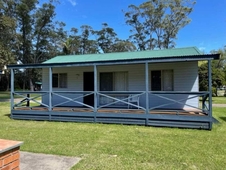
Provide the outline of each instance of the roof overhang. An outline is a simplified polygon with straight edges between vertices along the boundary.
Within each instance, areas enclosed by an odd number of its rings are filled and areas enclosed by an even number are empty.
[[[79,62],[58,63],[50,63],[30,64],[8,65],[7,67],[11,69],[17,69],[36,68],[41,68],[60,67],[70,67],[81,66],[106,65],[133,64],[152,63],[174,62],[178,62],[195,61],[214,60],[216,60],[220,58],[220,54],[209,54],[205,55],[185,56],[177,57],[179,56],[173,57],[169,57],[153,58],[137,59],[117,60],[99,61]]]

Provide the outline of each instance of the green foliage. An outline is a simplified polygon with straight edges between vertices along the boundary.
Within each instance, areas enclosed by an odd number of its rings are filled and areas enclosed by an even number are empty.
[[[217,93],[218,89],[226,84],[226,71],[225,66],[226,52],[226,48],[222,49],[220,49],[216,51],[212,51],[211,53],[217,53],[221,54],[220,59],[211,61],[212,81],[212,91],[215,96],[217,96]],[[199,90],[202,91],[207,91],[208,89],[208,63],[206,62],[204,62],[199,65]]]
[[[80,31],[78,29],[74,28],[71,29],[71,33],[67,39],[63,44],[63,54],[67,54],[65,55],[72,54],[84,54],[101,53],[122,52],[130,51],[134,51],[136,50],[136,46],[128,40],[120,40],[117,36],[117,35],[114,31],[114,29],[109,27],[107,23],[103,23],[102,25],[102,29],[100,30],[93,30],[93,28],[87,25],[83,25],[79,28],[81,29],[81,34],[79,35],[76,34]],[[95,36],[96,40],[91,39],[91,36]]]
[[[225,156],[226,154],[225,144],[226,138],[226,129],[225,116],[226,108],[213,108],[214,116],[221,123],[214,125],[212,131],[189,129],[167,128],[162,128],[138,126],[115,125],[103,124],[58,122],[36,121],[31,121],[13,120],[9,118],[9,108],[10,103],[0,103],[0,130],[1,138],[14,140],[25,141],[21,148],[22,151],[60,155],[81,157],[83,159],[71,169],[108,169],[112,170],[131,169],[189,169],[224,169],[226,162]]]
[[[212,80],[212,91],[215,96],[217,96],[217,88],[221,87],[225,82],[225,75],[224,71],[216,66],[218,62],[219,61],[213,61],[211,62]],[[199,66],[199,90],[202,91],[207,91],[208,89],[208,63],[203,63],[203,64]]]
[[[113,51],[116,52],[129,52],[136,51],[137,48],[136,47],[133,43],[128,40],[123,40],[117,39],[114,45],[113,46]]]
[[[15,48],[16,33],[16,22],[15,15],[16,1],[12,0],[9,0],[5,1],[0,1],[0,70],[3,70],[4,67],[9,64],[13,64],[16,62],[15,55],[16,57],[15,50],[12,50],[12,48]],[[9,78],[9,74],[8,70],[4,70],[5,74],[1,80],[1,89],[8,90],[9,88],[9,81],[8,76]],[[4,77],[4,81],[2,81],[3,79]]]
[[[2,15],[2,17],[0,14],[0,70],[6,65],[11,64],[15,62],[15,55],[13,51],[12,51],[10,47],[13,46],[13,36],[14,34],[11,35],[11,34],[15,29],[15,24],[13,19],[7,16]]]
[[[107,23],[103,23],[102,25],[102,29],[98,31],[96,31],[94,32],[97,37],[97,42],[99,46],[104,53],[108,53],[113,52],[113,46],[116,40],[117,34],[115,33],[113,28],[108,27],[108,24]]]
[[[153,1],[149,0],[149,1],[143,3],[138,6],[132,5],[129,6],[129,11],[125,13],[126,23],[132,27],[131,33],[134,33],[130,37],[133,41],[133,42],[137,44],[140,50],[153,49],[157,48],[158,49],[166,49],[175,47],[175,43],[174,41],[180,29],[186,26],[190,21],[188,15],[192,12],[195,1],[191,0],[167,0],[169,1],[161,0],[157,0]]]
[[[17,57],[16,61],[20,61],[23,64],[40,63],[58,54],[60,50],[59,49],[59,43],[63,42],[66,35],[62,28],[66,25],[60,22],[54,22],[55,12],[54,0],[41,4],[40,7],[36,8],[37,4],[39,3],[38,0],[19,0],[15,10],[17,22],[17,40],[16,38],[17,46],[16,53]],[[32,91],[33,87],[33,83],[37,80],[39,75],[37,71],[33,69],[29,70],[24,70],[24,71],[28,79],[24,79],[24,85],[28,82]]]

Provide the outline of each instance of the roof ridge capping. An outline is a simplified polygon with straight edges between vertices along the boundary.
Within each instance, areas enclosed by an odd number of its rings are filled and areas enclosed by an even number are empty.
[[[191,56],[196,57],[200,57],[209,56],[208,59],[211,54],[204,54],[196,47],[184,47],[182,48],[161,49],[155,50],[136,51],[132,52],[123,52],[107,53],[95,54],[75,55],[63,55],[57,56],[46,61],[42,63],[44,64],[61,63],[77,63],[98,62],[105,62],[133,60],[143,60],[147,59],[151,60],[160,59],[165,59],[187,57]]]
[[[103,53],[99,53],[83,54],[77,54],[61,55],[54,56],[56,57],[71,56],[81,56],[96,55],[111,55],[118,54],[131,53],[135,53],[150,52],[168,51],[177,50],[188,49],[186,50],[191,49],[193,49],[201,55],[204,53],[200,51],[197,47],[193,46],[188,46],[190,47],[182,47],[176,48],[160,49],[149,50],[135,51],[131,51],[119,52]]]
[[[193,48],[201,55],[202,55],[204,54],[205,53],[200,50],[195,46]]]

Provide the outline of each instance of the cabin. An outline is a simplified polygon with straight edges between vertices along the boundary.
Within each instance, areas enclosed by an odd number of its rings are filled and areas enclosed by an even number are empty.
[[[7,67],[11,69],[11,119],[59,121],[82,122],[104,123],[129,124],[151,126],[191,128],[212,130],[212,103],[211,80],[211,60],[219,59],[219,54],[204,54],[195,47],[180,48],[159,50],[97,54],[74,55],[58,56],[39,64],[17,65],[10,65]],[[14,78],[15,70],[20,69],[31,69],[34,68],[41,69],[42,73],[42,88],[38,91],[15,91],[14,86]],[[203,61],[208,62],[208,79],[209,91],[199,91],[198,62]]]

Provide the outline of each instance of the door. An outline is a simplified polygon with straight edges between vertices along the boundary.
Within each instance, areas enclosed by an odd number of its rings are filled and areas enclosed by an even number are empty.
[[[161,71],[159,70],[155,71],[151,71],[151,90],[154,91],[161,91]]]
[[[94,72],[84,72],[83,75],[83,90],[86,91],[94,91]],[[92,95],[85,96],[84,99],[84,103],[91,106],[94,106],[94,94],[90,94]]]

